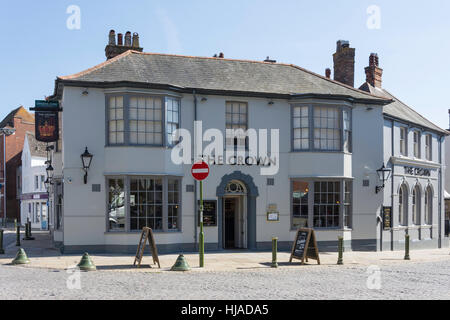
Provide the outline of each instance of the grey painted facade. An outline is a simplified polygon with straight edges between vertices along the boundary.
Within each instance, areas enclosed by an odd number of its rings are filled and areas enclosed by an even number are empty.
[[[294,76],[291,65],[271,65],[228,60],[210,60],[201,58],[198,65],[213,63],[218,71],[227,63],[236,77],[243,67],[260,68],[262,79],[267,82],[263,68],[269,68],[273,75],[284,70],[274,88],[283,83],[272,95],[266,82],[251,83],[260,93],[240,91],[235,81],[219,80],[230,87],[202,89],[200,94],[181,85],[146,87],[139,83],[99,81],[95,71],[57,79],[63,84],[56,89],[62,108],[62,145],[53,156],[56,177],[61,184],[51,191],[50,205],[56,222],[57,202],[62,222],[53,232],[55,242],[65,252],[135,252],[142,223],[152,222],[159,252],[179,252],[196,250],[198,241],[198,185],[191,176],[191,164],[176,165],[171,159],[172,150],[165,132],[175,123],[194,134],[194,121],[202,121],[202,130],[219,129],[225,135],[228,102],[245,104],[246,127],[256,129],[279,129],[279,172],[272,176],[261,175],[260,166],[255,164],[211,165],[210,175],[204,183],[204,199],[217,201],[217,216],[215,225],[205,227],[206,250],[223,250],[229,242],[241,249],[270,250],[272,237],[278,237],[280,250],[289,250],[299,225],[304,224],[315,229],[320,251],[337,251],[337,237],[343,236],[346,250],[403,250],[405,233],[411,235],[411,249],[449,246],[449,240],[444,234],[444,165],[445,161],[444,132],[433,127],[427,128],[393,116],[384,105],[392,101],[352,89],[302,70],[303,82],[284,83],[287,75]],[[103,67],[125,66],[126,59],[149,59],[149,66],[170,59],[166,56],[126,54]],[[94,156],[88,175],[88,183],[84,184],[80,155],[86,146]],[[376,171],[384,164],[393,171],[380,193],[374,189],[382,184]],[[383,207],[392,207],[392,227],[385,231],[381,222]],[[289,95],[288,85],[296,85],[312,92]],[[140,131],[137,114],[143,110],[146,122],[144,131]],[[279,212],[279,221],[268,221],[268,211]],[[174,117],[168,101],[176,101],[179,111]],[[239,193],[230,192],[230,183],[242,186]],[[208,85],[209,74],[202,73],[211,69],[199,68]],[[108,78],[117,74],[100,71],[100,76]],[[172,77],[177,73],[163,72],[164,76]],[[295,145],[294,138],[301,140],[304,145]],[[300,125],[302,130],[300,138],[296,136]],[[177,61],[187,57],[171,57]],[[202,149],[210,143],[203,142]],[[140,139],[147,142],[141,146]]]

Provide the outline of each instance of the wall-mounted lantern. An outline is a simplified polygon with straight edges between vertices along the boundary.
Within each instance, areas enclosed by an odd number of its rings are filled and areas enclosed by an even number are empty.
[[[44,183],[45,187],[47,191],[48,192],[49,192],[51,184],[52,186],[53,184],[49,178],[47,177],[46,181]]]
[[[81,156],[83,167],[84,172],[85,170],[84,180],[84,184],[87,184],[87,181],[88,171],[90,167],[93,156],[93,155],[89,153],[87,146],[84,152]]]
[[[47,176],[49,180],[50,181],[53,177],[54,169],[51,164],[50,162],[47,168],[46,167]]]
[[[380,180],[383,183],[382,186],[376,186],[376,194],[377,194],[382,190],[384,189],[386,181],[389,179],[392,171],[390,168],[386,168],[383,162],[383,166],[379,169],[377,171],[378,176]]]

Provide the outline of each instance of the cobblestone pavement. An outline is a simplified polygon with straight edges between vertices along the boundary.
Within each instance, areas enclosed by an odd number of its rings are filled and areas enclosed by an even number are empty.
[[[153,299],[243,299],[375,299],[450,299],[450,261],[442,261],[426,262],[380,266],[381,289],[369,289],[367,283],[378,283],[369,280],[377,275],[366,266],[345,265],[341,266],[301,266],[297,269],[274,269],[244,270],[228,272],[215,271],[178,273],[174,272],[125,272],[99,271],[79,274],[80,282],[76,281],[78,274],[62,270],[35,268],[27,268],[15,266],[0,265],[0,299]],[[76,289],[79,283],[81,289]]]

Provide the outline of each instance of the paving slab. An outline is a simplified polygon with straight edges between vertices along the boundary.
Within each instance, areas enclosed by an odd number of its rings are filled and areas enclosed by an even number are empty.
[[[240,251],[231,251],[209,252],[205,254],[205,268],[199,268],[199,258],[197,252],[184,253],[186,260],[191,268],[191,272],[258,271],[271,270],[272,252],[253,252],[238,250]],[[389,265],[403,265],[421,262],[429,262],[450,261],[450,249],[416,250],[410,252],[411,261],[404,261],[404,252],[400,251],[368,252],[344,252],[344,265],[350,266]],[[21,235],[21,246],[26,252],[32,263],[21,267],[32,268],[40,268],[62,270],[74,268],[81,259],[81,255],[62,255],[59,250],[53,247],[48,232],[34,231],[32,236],[36,239],[32,241],[22,240],[25,234]],[[140,269],[133,265],[135,255],[123,254],[94,254],[90,256],[100,272],[168,272],[177,259],[178,254],[165,254],[159,256],[161,268],[154,265],[149,249],[144,255]],[[338,253],[320,252],[321,265],[319,266],[315,260],[311,260],[303,266],[298,259],[289,264],[290,252],[278,252],[278,261],[279,269],[290,269],[307,270],[325,268],[337,265]],[[6,243],[4,255],[0,255],[0,265],[9,265],[20,247],[15,246],[15,230],[5,230]]]

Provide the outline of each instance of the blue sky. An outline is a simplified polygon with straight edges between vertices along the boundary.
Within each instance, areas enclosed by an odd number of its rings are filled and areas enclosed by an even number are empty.
[[[356,50],[355,85],[359,86],[365,79],[364,70],[371,52],[379,53],[380,65],[384,70],[383,87],[435,123],[444,128],[448,128],[448,101],[450,66],[450,0],[410,1],[380,1],[350,0],[286,1],[238,0],[220,1],[181,0],[165,1],[135,0],[131,1],[99,0],[93,1],[59,0],[17,1],[2,1],[0,5],[0,28],[2,36],[0,43],[0,85],[2,96],[0,107],[0,117],[4,117],[9,111],[21,105],[32,107],[35,100],[53,94],[55,76],[73,74],[105,61],[104,50],[109,30],[139,32],[141,45],[146,52],[153,52],[208,56],[221,52],[228,58],[264,60],[268,56],[280,62],[295,64],[323,75],[326,67],[332,68],[332,55],[335,51],[336,40],[347,39]],[[81,11],[81,29],[69,30],[65,24],[70,15],[65,12],[70,5],[78,5]],[[370,17],[366,8],[376,4],[381,10],[381,29],[369,29],[366,22]]]

